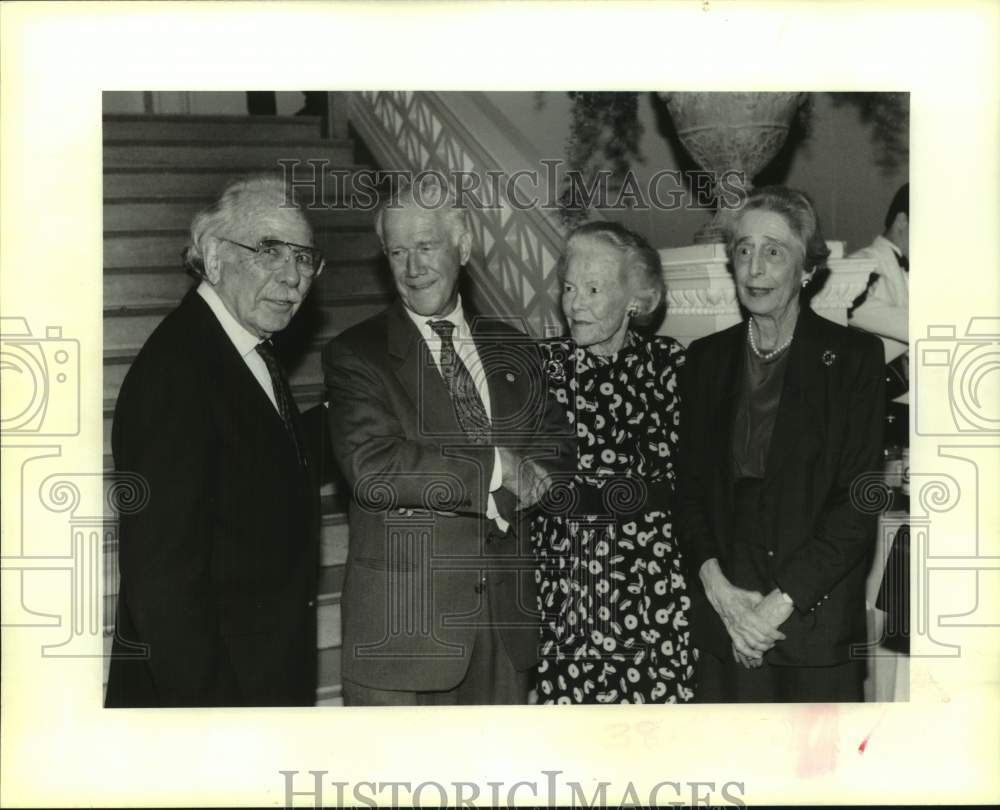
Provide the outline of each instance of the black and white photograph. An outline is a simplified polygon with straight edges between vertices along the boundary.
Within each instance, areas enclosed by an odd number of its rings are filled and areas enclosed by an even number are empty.
[[[3,29],[2,200],[3,724],[3,806],[648,806],[996,801],[998,624],[996,483],[1000,394],[996,197],[1000,10],[983,3],[828,6],[804,3],[385,3],[6,4]]]
[[[115,565],[106,564],[106,627],[114,627],[106,696],[107,707],[344,705],[362,706],[906,700],[906,494],[909,97],[906,93],[706,92],[106,92],[103,101],[106,470],[143,488],[119,520]]]

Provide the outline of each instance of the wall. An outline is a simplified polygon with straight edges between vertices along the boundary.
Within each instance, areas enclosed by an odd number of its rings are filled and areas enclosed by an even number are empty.
[[[883,216],[896,189],[908,179],[908,168],[887,172],[877,166],[871,126],[863,122],[857,107],[850,104],[837,105],[828,93],[815,93],[809,132],[794,134],[782,152],[758,180],[762,182],[781,182],[807,190],[816,202],[827,239],[844,241],[848,252],[864,246],[882,229]],[[487,92],[479,94],[499,115],[507,134],[520,144],[525,166],[543,171],[539,160],[563,158],[570,119],[570,100],[565,92]],[[640,95],[639,112],[644,131],[639,147],[646,162],[633,168],[643,188],[653,174],[661,170],[694,168],[690,159],[672,136],[669,120],[664,121],[662,104],[649,92]],[[676,247],[690,244],[694,233],[710,216],[703,207],[668,211],[609,211],[605,214],[644,234],[656,248]],[[166,91],[153,93],[157,113],[246,114],[246,104],[244,92],[193,92]],[[103,110],[107,113],[137,113],[143,110],[142,92],[105,92]],[[293,114],[304,103],[301,92],[279,91],[277,95],[278,114]]]
[[[152,93],[155,112],[161,114],[214,114],[247,115],[245,92],[223,91],[203,91],[195,92],[173,91],[156,91]],[[138,114],[144,112],[143,91],[108,91],[103,94],[103,112],[109,114]],[[300,91],[278,91],[275,96],[278,115],[292,115],[303,106],[304,98]]]
[[[863,123],[857,106],[850,104],[837,105],[827,93],[813,94],[813,111],[807,135],[788,144],[760,179],[765,182],[780,182],[804,189],[815,199],[827,239],[845,241],[848,251],[867,245],[881,229],[886,209],[897,188],[908,179],[908,167],[886,173],[877,166],[870,125]],[[570,100],[565,92],[491,92],[482,94],[526,140],[529,163],[545,158],[562,159],[570,120]],[[639,147],[647,161],[634,169],[643,188],[652,175],[662,169],[692,168],[690,158],[670,140],[669,123],[664,127],[661,104],[649,93],[642,93],[639,104],[640,118],[644,131]],[[675,247],[690,244],[694,233],[709,216],[704,209],[680,210],[666,212],[661,210],[607,212],[607,217],[617,219],[646,236],[656,248]]]

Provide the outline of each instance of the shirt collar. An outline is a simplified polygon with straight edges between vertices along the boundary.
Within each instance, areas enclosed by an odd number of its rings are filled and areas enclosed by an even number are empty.
[[[444,315],[431,317],[420,315],[412,311],[404,305],[404,310],[414,324],[425,341],[440,340],[439,336],[429,326],[430,321],[448,320],[455,324],[454,338],[470,338],[471,334],[462,305],[462,300],[459,293],[455,306],[452,311]]]
[[[887,244],[888,244],[898,259],[902,255],[901,249],[894,243],[886,237],[884,235],[880,235],[878,238],[883,240]]]
[[[255,350],[262,339],[254,335],[241,325],[229,311],[216,291],[208,282],[202,281],[197,288],[197,292],[208,305],[240,355],[244,358]]]

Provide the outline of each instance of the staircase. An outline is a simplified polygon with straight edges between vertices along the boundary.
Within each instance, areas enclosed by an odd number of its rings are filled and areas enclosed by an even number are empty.
[[[184,272],[180,259],[193,215],[213,199],[230,177],[248,172],[275,170],[278,158],[327,159],[333,168],[355,171],[366,167],[354,164],[355,144],[350,139],[320,140],[320,119],[312,117],[106,115],[104,119],[103,273],[104,469],[113,470],[110,442],[111,424],[118,390],[132,361],[156,325],[197,281]],[[326,267],[280,345],[294,395],[302,412],[319,404],[323,392],[320,350],[331,337],[383,309],[391,299],[391,285],[381,261],[371,213],[346,210],[309,211],[317,244],[327,258]],[[319,705],[340,704],[340,594],[349,537],[343,487],[331,480],[323,485],[320,589],[318,601]],[[118,584],[116,541],[105,547],[105,643],[109,653]]]

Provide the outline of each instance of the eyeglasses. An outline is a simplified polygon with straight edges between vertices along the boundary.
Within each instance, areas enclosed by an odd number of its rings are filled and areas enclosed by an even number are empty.
[[[275,239],[261,239],[254,247],[223,237],[218,237],[223,241],[241,247],[258,255],[266,268],[271,272],[275,272],[280,268],[292,257],[298,273],[305,278],[311,278],[320,274],[324,266],[325,261],[319,249]]]

